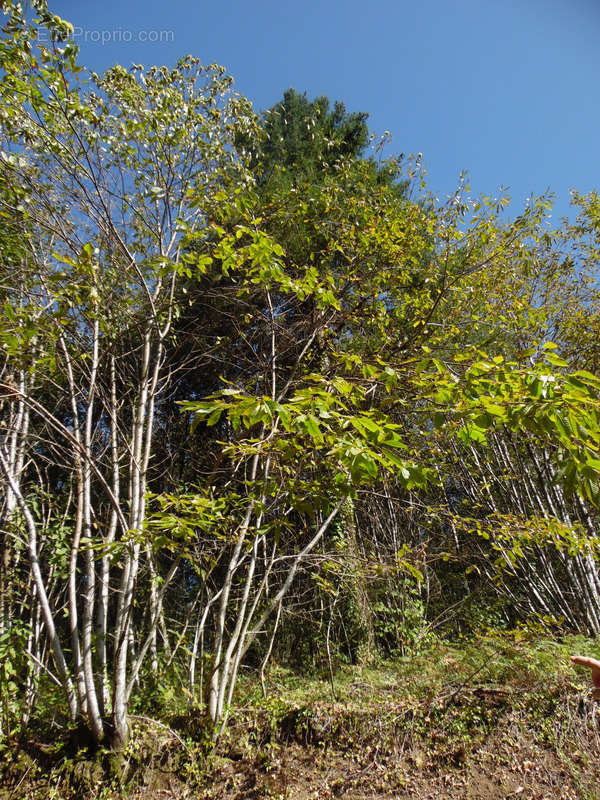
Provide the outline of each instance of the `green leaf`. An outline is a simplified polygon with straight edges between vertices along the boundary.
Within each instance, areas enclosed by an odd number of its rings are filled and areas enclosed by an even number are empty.
[[[568,367],[568,362],[562,358],[551,352],[544,353],[544,359],[549,363],[554,366],[561,367]]]

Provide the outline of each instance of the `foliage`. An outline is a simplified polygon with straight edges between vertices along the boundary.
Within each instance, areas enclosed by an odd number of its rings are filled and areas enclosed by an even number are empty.
[[[15,733],[20,723],[19,714],[22,710],[19,700],[18,689],[18,682],[21,676],[27,672],[26,642],[30,632],[19,620],[15,620],[8,628],[0,630],[0,729],[6,737]]]
[[[425,651],[443,625],[462,630],[467,607],[483,627],[501,613],[505,628],[532,618],[600,634],[600,578],[597,542],[600,460],[597,331],[600,202],[596,194],[574,195],[579,217],[554,232],[547,228],[548,197],[536,199],[512,222],[502,217],[507,198],[471,199],[465,182],[445,205],[428,195],[419,158],[380,164],[368,157],[366,115],[291,91],[259,119],[222,68],[185,57],[174,67],[114,67],[102,76],[82,72],[68,25],[37,2],[38,19],[30,23],[12,3],[1,43],[0,254],[0,468],[5,489],[0,510],[0,683],[3,735],[14,730],[18,713],[26,722],[47,672],[59,686],[73,722],[86,728],[96,745],[126,746],[131,708],[157,712],[183,698],[210,718],[199,727],[211,736],[223,735],[242,671],[257,667],[263,687],[269,658],[326,665],[334,693],[336,653],[358,662],[362,645],[404,658]],[[524,650],[517,634],[505,664],[518,665]],[[39,25],[51,32],[49,47],[40,44]]]
[[[313,101],[309,101],[305,93],[301,94],[292,88],[284,92],[283,99],[263,114],[260,135],[252,139],[246,138],[242,143],[251,152],[251,165],[259,177],[259,182],[283,181],[287,185],[298,179],[315,179],[319,174],[329,169],[340,159],[361,157],[369,141],[366,113],[347,113],[343,103],[336,101],[332,109],[329,99],[325,96],[318,97]]]

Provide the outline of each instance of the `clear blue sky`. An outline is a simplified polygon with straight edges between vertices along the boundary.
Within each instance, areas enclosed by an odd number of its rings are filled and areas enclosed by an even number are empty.
[[[190,53],[206,62],[222,63],[235,78],[237,90],[251,99],[258,111],[274,104],[288,87],[345,101],[348,110],[367,111],[372,132],[391,131],[393,152],[424,153],[430,188],[441,197],[453,191],[460,170],[469,170],[472,192],[496,195],[501,184],[509,188],[512,197],[511,216],[518,214],[527,195],[551,189],[558,195],[555,216],[567,213],[570,187],[585,191],[600,187],[599,133],[600,129],[600,0],[396,0],[322,0],[254,0],[231,0],[222,3],[187,0],[107,0],[101,3],[49,0],[51,10],[75,24],[82,64],[98,72],[114,63],[172,64],[179,56]]]

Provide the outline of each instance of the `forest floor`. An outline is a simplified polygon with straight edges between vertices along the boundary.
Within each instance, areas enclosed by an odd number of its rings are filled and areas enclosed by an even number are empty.
[[[584,640],[534,641],[528,637],[492,635],[460,647],[438,644],[423,655],[368,667],[339,667],[333,681],[312,679],[275,667],[268,676],[265,699],[256,680],[248,676],[240,686],[237,710],[231,714],[227,731],[208,756],[203,718],[193,713],[133,717],[133,736],[126,752],[120,756],[76,752],[32,731],[0,755],[0,800],[114,800],[127,797],[133,800],[227,800],[337,798],[392,798],[418,800],[498,800],[505,798],[536,800],[600,800],[600,706],[591,699],[588,673],[572,669],[567,656],[577,650],[598,656],[598,644]]]

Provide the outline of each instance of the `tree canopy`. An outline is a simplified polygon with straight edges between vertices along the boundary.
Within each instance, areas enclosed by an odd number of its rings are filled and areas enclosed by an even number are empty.
[[[305,93],[300,93],[291,87],[284,92],[282,99],[262,114],[260,130],[252,139],[241,137],[239,143],[251,155],[250,166],[257,178],[259,185],[281,182],[288,187],[298,181],[317,182],[341,161],[362,159],[369,163],[373,179],[380,182],[393,183],[400,175],[399,161],[391,158],[379,164],[373,155],[367,157],[366,153],[374,137],[370,134],[367,122],[368,116],[367,112],[347,112],[344,102],[338,101],[332,102],[324,94],[310,101]]]

